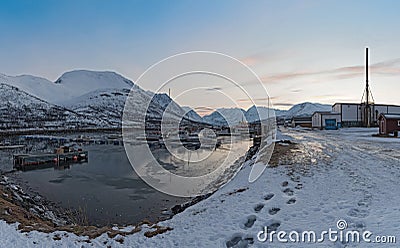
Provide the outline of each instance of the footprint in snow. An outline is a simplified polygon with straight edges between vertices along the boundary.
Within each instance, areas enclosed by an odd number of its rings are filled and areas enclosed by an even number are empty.
[[[256,216],[255,215],[251,215],[247,218],[247,222],[243,225],[247,228],[251,228],[254,224],[256,220]]]
[[[364,218],[368,216],[369,216],[369,211],[367,209],[363,209],[353,208],[352,209],[351,208],[347,214],[348,216],[353,217]]]
[[[258,204],[254,207],[254,211],[257,213],[261,211],[263,209],[264,205],[265,204],[260,203]]]
[[[284,193],[289,196],[293,196],[294,195],[294,191],[292,189],[288,188],[284,189],[286,190],[283,190]]]
[[[302,183],[298,183],[295,187],[295,189],[299,190],[303,188],[303,184]]]
[[[296,199],[294,198],[290,198],[292,199],[289,199],[286,203],[290,205],[290,204],[294,204],[296,201]]]
[[[280,210],[280,208],[272,207],[274,208],[269,209],[268,213],[271,215],[273,215],[277,214]]]
[[[273,198],[274,196],[274,194],[272,193],[267,194],[265,197],[264,195],[264,200],[268,201],[269,200]]]
[[[247,247],[252,244],[254,243],[254,238],[249,236],[244,238],[242,234],[234,234],[231,239],[226,242],[226,245],[228,248],[233,247]]]
[[[276,220],[270,220],[270,221],[266,223],[267,228],[268,227],[267,231],[268,229],[268,233],[270,233],[272,231],[278,231],[276,230],[280,227],[281,223],[280,221]]]

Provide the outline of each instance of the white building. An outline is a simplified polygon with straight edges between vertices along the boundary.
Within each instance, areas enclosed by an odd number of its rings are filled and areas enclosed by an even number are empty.
[[[324,112],[315,112],[312,116],[312,127],[315,128],[324,129],[328,129],[332,130],[333,129],[337,129],[341,124],[341,117],[340,113]]]
[[[365,104],[357,103],[335,103],[332,107],[332,112],[340,114],[340,122],[343,127],[364,126],[366,125],[365,110]],[[378,118],[381,113],[386,114],[400,114],[400,106],[396,105],[375,104],[371,104],[370,107],[371,111],[370,112],[371,116],[370,121],[371,119],[371,126],[378,126],[377,122]]]

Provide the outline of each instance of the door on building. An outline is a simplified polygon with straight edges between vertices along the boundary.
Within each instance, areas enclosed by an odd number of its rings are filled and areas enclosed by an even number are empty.
[[[328,130],[336,130],[337,128],[336,119],[325,119],[325,129]]]

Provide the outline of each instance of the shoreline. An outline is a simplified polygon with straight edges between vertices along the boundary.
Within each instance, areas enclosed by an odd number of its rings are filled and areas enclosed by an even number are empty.
[[[50,129],[46,130],[42,129],[32,130],[19,130],[7,131],[1,130],[0,133],[0,137],[14,136],[19,135],[26,135],[33,134],[31,135],[42,134],[55,134],[59,133],[60,134],[81,133],[86,133],[84,132],[90,133],[94,132],[95,133],[100,131],[107,132],[117,132],[122,133],[122,128],[120,127],[111,127],[109,128],[88,128],[68,129]]]

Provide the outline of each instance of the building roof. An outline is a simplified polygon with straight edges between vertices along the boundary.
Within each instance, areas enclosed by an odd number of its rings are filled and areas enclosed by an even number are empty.
[[[335,103],[331,106],[340,105],[365,105],[365,103],[351,103],[337,102],[339,103]],[[388,104],[384,104],[370,103],[371,106],[383,106],[387,107],[385,106],[394,107],[400,107],[400,105]]]
[[[340,105],[338,104],[343,105],[361,105],[361,103],[351,103],[337,102],[339,103],[335,103],[331,106]]]
[[[312,117],[310,116],[294,116],[293,118],[292,116],[292,121],[295,120],[295,121],[299,121],[303,120],[310,121],[312,120]]]
[[[323,115],[340,115],[340,113],[333,112],[329,111],[317,111],[313,113],[313,115],[318,114],[316,113]]]
[[[400,114],[387,114],[381,113],[383,114],[380,114],[379,118],[384,117],[386,119],[396,119],[400,120]]]

